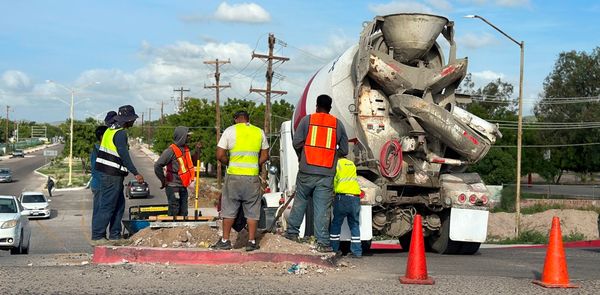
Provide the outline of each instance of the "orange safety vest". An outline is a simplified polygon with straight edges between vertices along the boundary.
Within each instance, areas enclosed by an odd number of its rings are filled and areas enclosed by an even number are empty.
[[[185,149],[184,147],[185,155],[183,154],[178,146],[172,143],[170,146],[174,153],[179,164],[179,169],[177,172],[181,180],[184,187],[188,187],[194,178],[195,169],[192,161],[189,149],[186,145]]]
[[[304,150],[307,164],[317,166],[328,168],[332,168],[334,162],[336,150],[336,142],[337,136],[336,132],[337,120],[334,116],[326,113],[315,113],[310,115],[308,132],[305,141]]]

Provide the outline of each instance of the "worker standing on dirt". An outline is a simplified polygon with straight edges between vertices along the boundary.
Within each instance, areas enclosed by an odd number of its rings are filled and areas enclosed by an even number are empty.
[[[357,178],[356,167],[353,162],[345,158],[340,158],[337,163],[336,170],[336,174],[334,178],[334,187],[335,197],[333,203],[333,219],[331,223],[330,235],[331,245],[334,252],[339,252],[341,227],[345,218],[347,218],[347,222],[351,233],[351,245],[350,249],[352,253],[353,258],[362,258],[362,246],[360,236],[360,204],[361,190]]]
[[[287,239],[298,241],[299,229],[305,214],[309,200],[312,198],[314,210],[314,230],[317,241],[317,252],[331,252],[329,233],[330,212],[333,196],[333,180],[338,156],[345,156],[348,152],[348,138],[344,127],[339,119],[329,114],[332,103],[332,98],[326,95],[317,96],[316,113],[305,116],[300,122],[293,137],[293,146],[300,160],[296,184],[296,196],[288,220],[288,227],[285,235]]]
[[[223,237],[212,246],[213,249],[227,250],[231,249],[230,233],[240,206],[247,220],[249,236],[249,240],[246,246],[246,251],[253,251],[259,248],[255,238],[261,208],[259,169],[268,159],[268,151],[269,145],[263,130],[249,123],[249,114],[245,111],[239,111],[234,114],[235,125],[228,127],[223,133],[218,143],[216,154],[217,160],[227,167],[221,199],[221,216],[223,220]],[[229,158],[225,152],[229,150]]]
[[[165,188],[168,204],[168,216],[188,216],[188,192],[187,187],[193,182],[195,175],[195,169],[194,164],[199,157],[200,150],[203,146],[196,142],[194,156],[191,155],[188,145],[192,132],[189,132],[189,127],[179,126],[175,128],[173,137],[174,141],[168,148],[164,150],[159,158],[154,164],[154,171],[161,183],[161,189]],[[166,176],[163,169],[166,165]]]
[[[126,129],[130,128],[138,117],[135,113],[134,108],[130,105],[120,106],[117,114],[114,118],[115,123],[108,128],[103,135],[99,149],[95,165],[95,169],[100,172],[100,188],[101,194],[98,206],[99,211],[95,219],[92,220],[92,245],[99,245],[106,242],[106,230],[109,225],[109,240],[120,240],[122,228],[121,222],[125,208],[124,185],[123,186],[124,177],[129,173],[135,175],[136,180],[140,183],[144,182],[143,176],[139,174],[130,157],[129,150],[127,133]]]

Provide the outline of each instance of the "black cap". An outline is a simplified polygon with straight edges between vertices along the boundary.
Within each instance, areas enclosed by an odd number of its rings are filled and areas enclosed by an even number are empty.
[[[135,121],[138,117],[135,113],[134,107],[130,105],[125,105],[118,108],[118,114],[115,118],[116,121],[120,123],[124,123],[131,122]]]
[[[319,95],[317,98],[317,104],[316,102],[317,107],[320,107],[327,110],[328,112],[331,108],[332,104],[332,99],[330,96],[326,95]]]
[[[116,123],[115,117],[117,116],[117,112],[113,111],[109,111],[106,115],[104,121],[107,126],[109,126],[115,123]]]
[[[237,111],[234,115],[234,119],[236,119],[241,116],[242,116],[247,119],[249,119],[249,115],[247,111],[243,110],[241,110]]]
[[[95,135],[98,140],[101,140],[102,137],[105,132],[108,128],[107,126],[101,125],[102,126],[98,126],[95,130]],[[116,115],[116,112],[115,113]]]

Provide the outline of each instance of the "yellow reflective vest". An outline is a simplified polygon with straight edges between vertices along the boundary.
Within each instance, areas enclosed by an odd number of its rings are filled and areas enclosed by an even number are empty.
[[[336,174],[334,178],[334,192],[337,194],[349,194],[358,196],[362,193],[357,178],[356,167],[353,162],[345,158],[339,158],[337,164],[336,170]]]
[[[235,143],[233,147],[229,152],[229,163],[227,173],[231,175],[236,175],[255,176],[259,174],[259,156],[262,144],[262,132],[260,128],[246,123],[239,123],[234,125],[235,131]]]
[[[119,155],[116,147],[113,141],[115,134],[123,128],[116,129],[108,128],[103,135],[102,139],[97,156],[95,167],[96,170],[100,171],[109,175],[118,176],[126,176],[128,172],[127,168],[123,164],[122,160]]]

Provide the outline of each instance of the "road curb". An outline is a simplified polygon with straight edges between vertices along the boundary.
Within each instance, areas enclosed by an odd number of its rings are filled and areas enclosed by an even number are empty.
[[[302,254],[259,252],[261,251],[251,253],[235,251],[227,251],[196,249],[170,248],[127,247],[96,246],[94,250],[92,263],[97,264],[110,264],[133,263],[143,264],[150,263],[163,263],[187,265],[210,265],[233,264],[240,264],[248,262],[271,262],[275,263],[282,262],[298,263],[301,262],[319,265],[326,267],[334,267],[333,255],[325,256]]]

